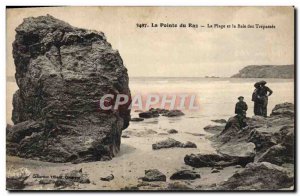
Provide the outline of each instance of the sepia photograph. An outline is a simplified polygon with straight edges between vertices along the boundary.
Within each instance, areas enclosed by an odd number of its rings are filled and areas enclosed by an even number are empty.
[[[92,6],[12,7],[6,6],[6,14],[6,191],[122,191],[147,192],[156,191],[229,192],[242,191],[295,192],[296,180],[296,163],[295,110],[296,95],[295,20],[296,9],[292,6],[144,6]]]

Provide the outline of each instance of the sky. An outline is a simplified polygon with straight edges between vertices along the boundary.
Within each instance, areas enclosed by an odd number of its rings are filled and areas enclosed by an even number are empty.
[[[24,18],[49,14],[67,22],[73,26],[105,32],[104,33],[114,49],[118,50],[128,70],[129,77],[198,77],[211,76],[228,77],[234,74],[247,65],[275,65],[294,64],[294,7],[289,7],[53,7],[49,8],[35,8],[7,9],[7,76],[14,76],[15,70],[12,55],[12,45],[15,35],[15,28],[22,23]],[[137,24],[146,23],[151,26],[151,23],[185,24],[190,23],[197,24],[199,28],[138,28]],[[276,29],[236,28],[207,28],[208,23],[212,25],[218,24],[223,25],[253,24],[274,25]]]

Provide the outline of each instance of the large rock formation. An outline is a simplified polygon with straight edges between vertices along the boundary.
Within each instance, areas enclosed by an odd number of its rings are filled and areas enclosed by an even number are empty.
[[[231,190],[229,191],[238,190],[266,190],[271,191],[277,190],[283,188],[288,188],[294,185],[294,180],[292,172],[282,167],[265,162],[260,163],[251,163],[247,165],[245,169],[240,171],[231,176],[228,180],[222,183],[215,188],[218,190]]]
[[[251,65],[247,66],[241,70],[236,74],[230,77],[235,78],[287,78],[294,78],[294,65]]]
[[[127,94],[131,101],[128,83],[128,75],[118,51],[112,49],[111,45],[106,40],[104,34],[100,32],[73,27],[67,23],[48,15],[46,16],[32,17],[24,19],[23,23],[16,28],[16,36],[13,45],[13,55],[16,68],[15,78],[19,88],[13,96],[13,114],[12,119],[15,125],[8,130],[7,145],[8,154],[51,162],[81,162],[111,159],[119,150],[121,133],[129,124],[130,112],[127,108],[128,104],[121,106],[114,110],[104,111],[99,108],[99,99],[106,94]],[[114,103],[115,99],[110,102]]]
[[[241,131],[236,117],[232,117],[228,120],[224,129],[221,132],[217,126],[216,130],[216,134],[211,138],[217,148],[218,154],[196,154],[186,155],[184,159],[185,163],[193,167],[210,167],[236,165],[246,166],[243,170],[231,176],[226,182],[220,184],[215,188],[218,190],[275,190],[283,188],[290,188],[294,183],[294,176],[293,172],[294,162],[294,142],[295,138],[294,133],[294,104],[290,103],[284,103],[276,105],[272,111],[271,116],[266,118],[265,117],[255,116],[247,119],[248,128]]]
[[[290,103],[283,103],[281,104],[277,104],[272,111],[271,116],[267,118],[256,116],[247,119],[247,121],[249,128],[245,130],[240,131],[238,127],[238,123],[235,118],[229,119],[225,129],[220,133],[215,136],[214,140],[221,146],[219,148],[222,152],[222,148],[231,146],[235,147],[242,143],[250,143],[254,144],[255,148],[255,161],[260,162],[264,162],[266,161],[274,164],[281,165],[284,163],[294,163],[294,105]]]
[[[185,155],[184,160],[185,164],[198,168],[203,167],[210,167],[221,166],[223,167],[237,165],[245,166],[249,163],[254,161],[255,154],[254,147],[255,149],[255,145],[252,143],[247,143],[243,142],[243,143],[235,145],[224,145],[217,149],[218,154],[195,154]]]

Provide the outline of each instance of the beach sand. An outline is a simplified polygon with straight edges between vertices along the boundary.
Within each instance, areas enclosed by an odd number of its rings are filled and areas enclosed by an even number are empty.
[[[185,181],[188,185],[194,189],[204,190],[227,179],[227,178],[240,169],[234,166],[225,168],[218,173],[211,173],[212,168],[192,168],[184,163],[184,159],[185,155],[193,153],[201,153],[205,154],[214,153],[215,150],[211,142],[208,138],[211,134],[204,131],[203,127],[210,124],[212,125],[216,124],[210,120],[223,118],[227,120],[233,113],[234,106],[238,95],[244,95],[249,107],[248,115],[252,117],[253,104],[250,100],[253,89],[253,82],[256,80],[242,79],[208,79],[179,81],[175,80],[160,79],[144,81],[138,79],[134,79],[130,81],[130,86],[132,94],[141,93],[146,94],[152,92],[196,92],[198,96],[200,105],[200,111],[185,111],[185,116],[170,118],[162,116],[156,118],[146,119],[141,122],[130,122],[130,126],[125,130],[123,130],[123,135],[128,135],[130,138],[122,138],[120,152],[112,160],[77,164],[67,163],[50,163],[7,156],[7,168],[13,167],[15,168],[24,167],[29,169],[32,174],[26,182],[26,190],[50,190],[54,189],[54,184],[40,185],[38,182],[41,178],[33,178],[33,174],[38,174],[41,176],[57,175],[68,172],[74,169],[81,169],[88,174],[91,184],[78,184],[74,187],[70,187],[65,189],[96,190],[119,190],[125,187],[135,187],[142,181],[138,179],[144,176],[144,171],[150,169],[158,169],[167,176],[167,182],[158,182],[159,187],[166,187],[173,181],[169,179],[172,174],[178,170],[183,169],[188,169],[196,171],[201,175],[200,179]],[[294,98],[293,89],[293,80],[272,80],[268,85],[275,92],[270,99],[269,108],[273,108],[275,104],[288,101],[292,103]],[[182,142],[190,141],[196,144],[198,148],[175,148],[156,150],[152,150],[152,144],[168,138],[172,138]],[[7,82],[7,122],[11,125],[12,95],[17,88],[16,84],[12,82]],[[108,182],[102,181],[99,178],[109,176],[107,175],[114,174],[114,179]],[[140,186],[139,190],[148,189],[160,189],[156,187]],[[168,129],[175,129],[179,132],[176,134],[167,134]],[[138,113],[133,110],[131,114],[134,117],[138,117]]]

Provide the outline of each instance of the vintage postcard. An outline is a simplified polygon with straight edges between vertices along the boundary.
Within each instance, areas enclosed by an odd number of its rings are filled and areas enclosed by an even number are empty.
[[[295,121],[295,59],[294,54],[295,8],[291,6],[281,7],[32,7],[6,8],[7,81],[6,176],[6,190],[37,190],[142,191],[295,191],[295,139],[294,135]]]

